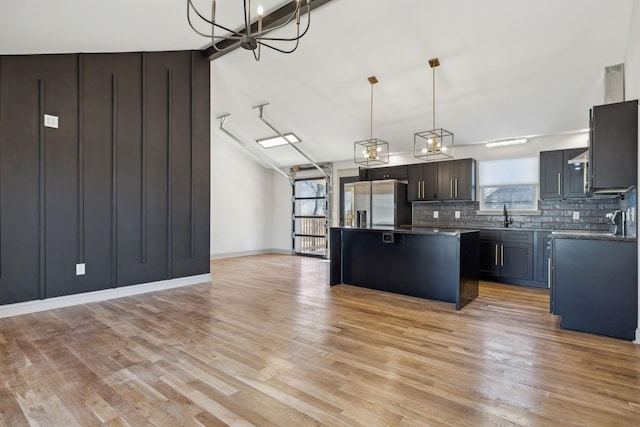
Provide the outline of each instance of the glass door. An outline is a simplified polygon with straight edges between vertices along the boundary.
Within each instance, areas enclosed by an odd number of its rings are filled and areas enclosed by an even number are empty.
[[[325,177],[319,178],[303,178],[294,180],[293,191],[293,254],[323,257],[328,257],[328,222],[329,210],[329,179]]]

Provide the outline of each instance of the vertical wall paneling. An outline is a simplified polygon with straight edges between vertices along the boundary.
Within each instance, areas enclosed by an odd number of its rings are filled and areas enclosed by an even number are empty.
[[[172,121],[172,102],[173,98],[172,93],[172,74],[171,69],[167,69],[167,110],[166,124],[167,130],[167,210],[167,240],[168,244],[167,255],[167,276],[171,278],[173,269],[172,266],[173,240],[173,212],[172,208],[173,202],[173,188],[172,183],[173,173],[172,162],[173,158],[172,145],[172,134],[173,130]]]
[[[148,273],[145,279],[149,281],[166,279],[170,277],[169,232],[170,223],[169,219],[169,182],[168,175],[170,166],[168,148],[171,123],[168,122],[169,112],[169,92],[168,71],[171,67],[168,59],[172,54],[164,52],[150,52],[144,54],[144,73],[142,77],[144,84],[143,106],[146,125],[144,131],[144,167],[145,193],[143,199],[143,209],[146,213],[145,227],[146,239],[146,262],[143,269]]]
[[[44,136],[41,154],[42,168],[44,179],[42,186],[44,207],[43,211],[45,222],[43,226],[44,238],[45,262],[42,266],[46,273],[44,298],[75,292],[79,287],[78,277],[75,273],[75,266],[78,260],[78,138],[78,55],[46,55],[42,57],[43,65],[40,70],[45,80],[43,110],[39,117],[41,121],[44,113],[58,117],[58,127],[41,127]]]
[[[141,203],[142,203],[140,219],[141,223],[141,230],[140,234],[141,244],[141,263],[147,263],[147,175],[147,161],[146,138],[147,117],[146,116],[146,105],[145,101],[147,97],[146,62],[147,55],[144,51],[141,55],[141,71],[140,75],[141,85],[141,97],[140,101],[141,115],[141,139],[140,137],[141,173],[140,179],[141,181]]]
[[[0,83],[0,167],[0,214],[2,218],[0,237],[2,275],[0,279],[0,303],[5,304],[37,299],[40,297],[39,198],[39,133],[40,125],[39,108],[39,87],[40,71],[45,65],[39,56],[24,57],[18,56],[3,56],[2,61],[2,71]]]
[[[190,108],[189,112],[190,118],[190,141],[189,149],[190,157],[189,161],[190,177],[189,187],[190,189],[190,218],[190,258],[196,258],[195,231],[196,226],[195,221],[195,193],[196,189],[194,159],[195,109],[194,103],[195,99],[195,52],[192,52],[190,59],[190,102],[189,104]]]
[[[113,208],[112,204],[113,190],[113,155],[112,151],[113,125],[112,121],[113,111],[113,76],[122,55],[96,54],[83,54],[82,76],[81,81],[82,103],[83,153],[83,163],[84,237],[84,258],[86,270],[84,276],[78,276],[78,285],[75,292],[113,288],[113,265],[116,261],[112,259],[113,255]]]
[[[3,116],[2,111],[2,84],[3,58],[4,57],[0,56],[0,130],[2,129],[3,124],[2,120]],[[1,148],[3,143],[2,136],[2,132],[0,131],[0,207],[2,203],[2,149]],[[0,209],[0,283],[1,285],[2,273],[2,234],[2,209]],[[2,298],[0,296],[0,303],[2,302]],[[0,291],[2,290],[2,286],[0,286]]]
[[[39,166],[38,193],[39,204],[38,208],[39,218],[39,292],[40,298],[44,298],[46,292],[45,288],[46,270],[46,205],[45,207],[46,164],[44,116],[46,110],[46,101],[45,97],[46,85],[45,80],[39,79],[38,84],[38,145],[39,154],[38,159]]]
[[[209,271],[209,173],[210,159],[209,62],[195,51],[135,53],[0,56],[0,304],[52,297],[204,273]],[[44,127],[44,113],[59,117],[59,128]],[[83,262],[87,272],[76,276],[75,266]]]
[[[111,215],[111,283],[112,287],[117,287],[118,249],[118,192],[117,148],[118,124],[118,110],[117,106],[118,100],[118,92],[117,77],[114,73],[111,77],[111,206],[112,210]]]
[[[85,263],[84,250],[84,223],[85,219],[84,212],[84,147],[83,145],[84,139],[83,98],[84,91],[83,90],[84,85],[83,80],[84,70],[83,72],[84,60],[84,55],[78,54],[78,70],[77,74],[78,84],[78,95],[77,99],[78,105],[78,131],[77,136],[78,140],[77,145],[78,156],[77,161],[77,180],[78,184],[77,199],[77,213],[78,217],[77,232],[78,234],[77,263]]]

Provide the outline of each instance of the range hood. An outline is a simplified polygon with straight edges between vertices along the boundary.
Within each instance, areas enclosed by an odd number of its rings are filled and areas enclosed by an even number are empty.
[[[588,163],[589,161],[589,150],[585,148],[585,151],[577,156],[569,160],[568,159],[568,164],[581,164]]]

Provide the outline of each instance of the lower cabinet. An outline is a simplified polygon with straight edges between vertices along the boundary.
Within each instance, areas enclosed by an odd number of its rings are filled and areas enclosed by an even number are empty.
[[[637,270],[637,242],[633,241],[598,240],[556,238],[552,239],[552,272],[551,309],[552,313],[561,316],[561,328],[593,333],[628,340],[634,340],[637,325],[638,305]]]
[[[546,282],[534,276],[538,262],[545,262],[535,257],[534,231],[506,230],[480,230],[480,279],[485,280],[539,287],[547,287]]]

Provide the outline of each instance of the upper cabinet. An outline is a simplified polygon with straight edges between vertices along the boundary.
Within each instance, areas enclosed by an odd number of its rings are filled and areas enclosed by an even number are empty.
[[[475,168],[476,162],[472,159],[455,160],[438,162],[438,199],[443,201],[450,200],[454,200],[471,201],[475,200]]]
[[[590,112],[590,165],[591,189],[595,191],[616,188],[622,189],[637,185],[637,156],[638,134],[638,100],[595,106]]]
[[[475,200],[475,160],[471,159],[454,160],[408,165],[408,198],[409,202],[418,201],[471,201]]]
[[[569,161],[584,152],[587,148],[576,148],[576,149],[545,151],[540,153],[540,199],[569,198],[578,198],[587,196],[585,189],[586,180],[584,167],[584,163],[569,163]]]
[[[359,172],[359,176],[360,180],[383,180],[388,179],[407,180],[407,165],[396,166],[375,168],[360,168]]]
[[[407,198],[409,202],[418,201],[433,201],[438,200],[437,194],[438,190],[438,162],[431,162],[433,163],[413,164],[408,166],[408,177]]]

